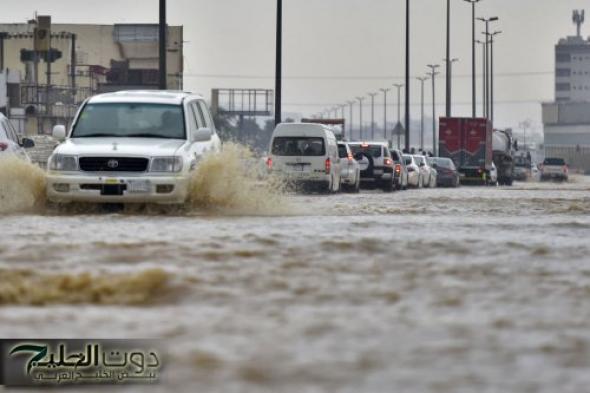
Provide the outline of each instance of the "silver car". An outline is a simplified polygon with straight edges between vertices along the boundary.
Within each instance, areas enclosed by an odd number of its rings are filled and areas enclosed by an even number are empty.
[[[339,142],[338,144],[338,148],[341,170],[341,181],[343,189],[350,192],[358,193],[360,190],[360,166],[353,156],[352,152],[347,143]]]
[[[9,120],[0,112],[0,157],[12,155],[30,162],[30,158],[24,149],[34,147],[34,143],[31,139],[25,138],[20,138]]]

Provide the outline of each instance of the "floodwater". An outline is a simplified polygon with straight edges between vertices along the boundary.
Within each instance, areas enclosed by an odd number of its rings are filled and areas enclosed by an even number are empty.
[[[196,198],[196,209],[180,212],[127,211],[115,213],[52,210],[30,200],[0,216],[0,337],[113,338],[164,338],[166,360],[161,383],[154,387],[116,388],[123,391],[202,392],[587,392],[590,384],[590,179],[575,176],[570,183],[518,183],[512,188],[465,187],[457,189],[415,190],[390,194],[369,190],[357,195],[273,195],[271,190],[249,186],[248,195],[269,199],[269,203],[240,202],[242,194],[234,187],[232,200],[209,196]],[[201,187],[213,187],[201,178]]]

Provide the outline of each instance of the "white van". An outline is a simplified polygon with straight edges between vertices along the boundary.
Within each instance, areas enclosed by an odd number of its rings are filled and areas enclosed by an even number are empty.
[[[271,138],[267,168],[273,173],[277,174],[298,185],[315,186],[326,192],[339,192],[341,184],[341,171],[336,138],[329,128],[320,124],[298,123],[283,123],[276,127]]]

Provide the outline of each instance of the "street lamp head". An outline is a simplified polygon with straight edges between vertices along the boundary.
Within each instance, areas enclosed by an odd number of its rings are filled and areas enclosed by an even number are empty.
[[[491,34],[493,36],[497,35],[502,34],[502,31],[496,31]]]
[[[494,21],[498,21],[499,19],[499,17],[493,17],[489,18],[490,23],[491,22]]]

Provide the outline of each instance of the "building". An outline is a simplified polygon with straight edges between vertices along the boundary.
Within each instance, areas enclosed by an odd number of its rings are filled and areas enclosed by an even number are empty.
[[[581,34],[581,27],[584,21],[584,11],[574,11],[573,20],[577,27],[577,35],[561,39],[555,47],[555,102],[542,104],[543,114],[545,154],[547,156],[564,158],[572,169],[582,172],[590,172],[590,38],[584,39]]]
[[[110,25],[54,24],[50,27],[50,51],[41,52],[35,49],[35,33],[41,17],[28,23],[14,24],[0,24],[0,72],[11,77],[0,78],[0,87],[4,79],[12,81],[1,92],[6,91],[5,101],[8,105],[0,109],[21,126],[21,131],[28,134],[50,133],[54,124],[70,123],[79,104],[92,94],[128,89],[157,89],[159,80],[158,24],[120,24]],[[167,33],[167,84],[169,89],[181,91],[183,76],[183,26],[169,26]],[[14,86],[15,74],[19,74],[20,85]]]

